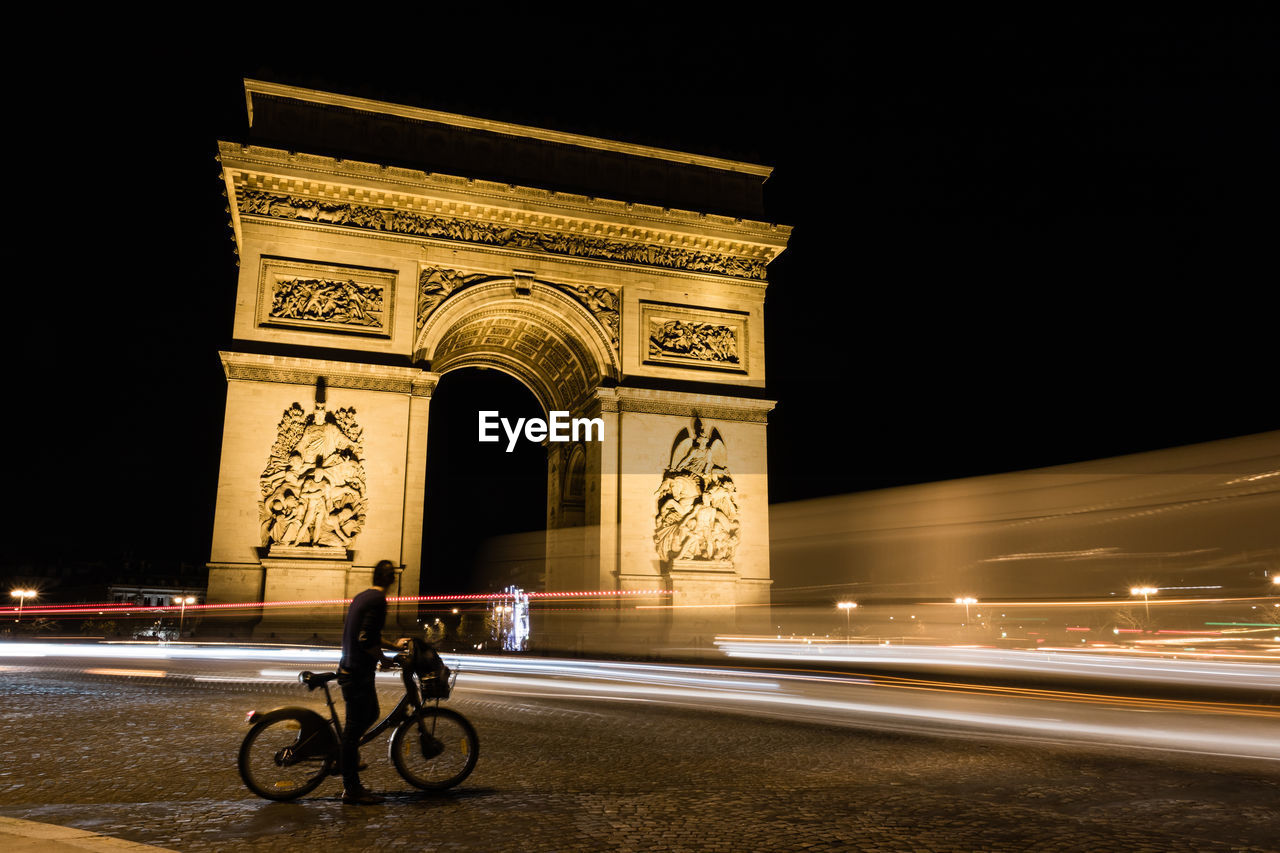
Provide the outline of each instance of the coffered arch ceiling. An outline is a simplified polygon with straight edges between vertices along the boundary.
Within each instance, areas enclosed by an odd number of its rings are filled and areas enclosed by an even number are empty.
[[[605,378],[617,379],[617,357],[606,331],[578,302],[560,291],[544,283],[503,279],[474,285],[444,300],[426,321],[418,337],[414,359],[426,362],[430,370],[441,374],[464,367],[489,367],[509,373],[529,387],[545,410],[579,411]]]

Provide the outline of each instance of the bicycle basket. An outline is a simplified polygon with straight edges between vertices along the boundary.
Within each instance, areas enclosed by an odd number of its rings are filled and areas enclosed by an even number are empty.
[[[419,676],[423,697],[427,699],[447,699],[451,693],[452,683],[452,673],[450,669],[442,664],[440,670],[429,676]]]
[[[420,682],[423,697],[429,699],[444,699],[449,697],[452,685],[452,672],[445,664],[436,651],[430,644],[422,640],[413,638],[409,648],[412,658],[411,665]]]

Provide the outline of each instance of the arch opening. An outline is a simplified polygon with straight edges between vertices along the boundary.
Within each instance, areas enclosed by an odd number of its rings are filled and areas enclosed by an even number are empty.
[[[536,281],[518,288],[509,279],[470,286],[444,300],[424,322],[415,348],[416,358],[441,375],[461,367],[484,366],[496,368],[519,378],[539,400],[545,411],[580,409],[604,380],[616,380],[618,373],[617,355],[608,332],[588,310],[570,296],[552,286]]]
[[[421,587],[423,596],[493,592],[513,583],[527,589],[540,582],[545,554],[546,504],[546,451],[538,443],[518,440],[508,453],[508,441],[478,442],[478,411],[497,411],[514,423],[516,418],[543,417],[542,406],[526,384],[502,370],[477,366],[454,368],[442,377],[433,395],[429,419]],[[452,607],[429,604],[419,610],[425,624],[452,614]]]

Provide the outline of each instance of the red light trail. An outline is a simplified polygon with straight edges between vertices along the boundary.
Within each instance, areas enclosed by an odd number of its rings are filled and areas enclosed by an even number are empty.
[[[160,615],[179,612],[183,605],[143,605],[114,603],[49,604],[23,607],[23,616],[130,615]],[[285,607],[346,607],[352,599],[330,599],[190,604],[185,606],[186,611],[217,611]],[[649,596],[670,595],[670,590],[621,590],[532,592],[527,594],[531,600],[562,601],[571,600],[612,600]],[[491,602],[508,600],[514,597],[509,593],[483,593],[419,596],[388,596],[388,603],[451,602]],[[0,609],[0,615],[17,615],[17,607]]]

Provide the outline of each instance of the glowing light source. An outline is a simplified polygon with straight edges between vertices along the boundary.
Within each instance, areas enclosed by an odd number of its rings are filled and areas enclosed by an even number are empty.
[[[18,599],[18,607],[17,616],[15,622],[20,619],[22,608],[26,599],[35,597],[39,594],[36,590],[28,589],[15,589],[11,591],[11,596]]]
[[[846,615],[846,645],[851,641],[850,615],[852,609],[858,608],[858,603],[851,601],[842,601],[837,603],[837,608],[843,610]]]
[[[529,634],[529,594],[514,586],[510,586],[503,591],[501,600],[492,605],[495,638],[505,651],[523,651],[528,648]]]
[[[1130,593],[1133,596],[1141,595],[1144,599],[1144,606],[1146,611],[1146,615],[1149,619],[1149,596],[1159,593],[1159,588],[1147,586],[1136,586],[1131,588]]]
[[[176,600],[180,605],[180,618],[179,629],[177,635],[177,639],[181,639],[186,606],[192,604],[196,603],[197,599],[193,596],[179,596]]]

